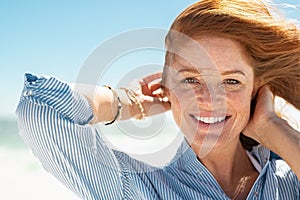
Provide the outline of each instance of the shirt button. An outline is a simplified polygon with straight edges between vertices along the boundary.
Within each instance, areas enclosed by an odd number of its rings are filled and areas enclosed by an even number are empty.
[[[254,192],[254,195],[257,199],[258,195],[258,192]]]
[[[33,91],[31,90],[27,90],[23,92],[23,96],[27,97],[28,96],[32,96],[33,95]]]
[[[202,170],[198,170],[195,172],[199,175],[202,175],[203,174]]]

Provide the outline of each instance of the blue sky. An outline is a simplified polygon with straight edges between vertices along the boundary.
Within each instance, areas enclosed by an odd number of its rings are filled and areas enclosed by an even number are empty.
[[[92,51],[103,42],[118,34],[135,29],[147,27],[157,27],[167,29],[175,17],[186,7],[197,1],[193,0],[176,1],[172,0],[154,0],[150,1],[134,0],[121,1],[123,0],[98,1],[94,0],[84,1],[75,0],[71,1],[67,1],[55,0],[51,1],[29,0],[25,1],[17,0],[4,0],[0,2],[0,27],[1,31],[0,44],[0,66],[1,74],[0,85],[1,99],[0,116],[13,116],[21,92],[23,81],[23,76],[25,72],[31,72],[39,75],[41,74],[52,75],[69,82],[74,82],[82,64]],[[299,10],[292,8],[283,7],[285,14],[289,17],[299,19]],[[280,3],[297,4],[297,1],[277,1],[275,3]],[[117,70],[111,72],[117,72]]]

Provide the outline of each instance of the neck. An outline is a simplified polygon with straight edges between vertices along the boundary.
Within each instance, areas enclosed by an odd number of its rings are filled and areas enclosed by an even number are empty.
[[[202,164],[210,171],[215,178],[220,184],[224,183],[225,184],[232,184],[235,182],[239,181],[240,178],[245,175],[245,171],[248,166],[249,169],[250,162],[247,155],[238,139],[237,141],[230,144],[224,147],[216,148],[212,149],[205,157],[201,157],[201,154],[199,150],[197,152],[197,148],[193,148]]]
[[[201,159],[200,160],[211,172],[217,179],[217,177],[229,179],[233,179],[235,178],[233,177],[240,173],[237,172],[239,172],[243,173],[245,162],[248,159],[245,151],[239,142],[238,144],[228,146],[226,149],[226,147],[219,150],[218,149],[211,151],[208,155]],[[225,176],[223,175],[226,174]]]
[[[205,157],[201,157],[201,153],[197,154],[198,158],[202,163],[211,173],[215,178],[226,194],[232,197],[237,193],[239,195],[237,192],[240,185],[245,183],[249,185],[247,189],[249,192],[258,174],[248,157],[246,152],[243,148],[238,139],[235,144],[231,143],[231,144],[221,148],[215,148],[210,151]],[[241,183],[246,176],[247,178],[247,182]],[[192,145],[195,152],[201,152],[195,150]]]

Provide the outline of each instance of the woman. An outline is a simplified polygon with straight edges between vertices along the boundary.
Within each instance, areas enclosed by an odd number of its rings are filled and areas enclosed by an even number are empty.
[[[160,77],[158,73],[143,79],[140,95],[124,88],[128,98],[110,87],[100,87],[89,89],[84,86],[71,90],[70,86],[54,78],[40,78],[27,74],[24,92],[17,109],[20,130],[25,140],[46,169],[83,199],[300,199],[300,134],[275,114],[273,106],[274,94],[282,97],[300,110],[300,96],[299,92],[300,80],[299,69],[300,43],[299,30],[294,26],[273,16],[263,2],[256,0],[203,0],[184,10],[174,21],[166,38],[167,55],[161,84],[150,83]],[[103,121],[108,125],[119,119],[142,118],[161,111],[150,112],[151,105],[158,103],[166,109],[171,109],[176,123],[183,132],[185,139],[172,162],[163,168],[156,168],[131,158],[124,153],[109,149],[92,124]],[[169,101],[163,101],[161,97],[167,97]],[[149,96],[154,97],[154,101],[149,101]],[[157,89],[161,89],[162,93],[157,94]]]

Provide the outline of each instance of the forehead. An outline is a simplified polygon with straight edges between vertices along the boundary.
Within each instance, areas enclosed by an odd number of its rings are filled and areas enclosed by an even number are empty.
[[[199,39],[195,40],[196,42],[185,44],[182,48],[178,47],[176,52],[173,52],[173,55],[170,61],[171,66],[176,70],[180,70],[182,68],[195,68],[201,70],[219,71],[233,70],[237,70],[252,71],[252,67],[251,67],[245,54],[242,46],[237,42],[231,39],[222,37],[202,37]]]

